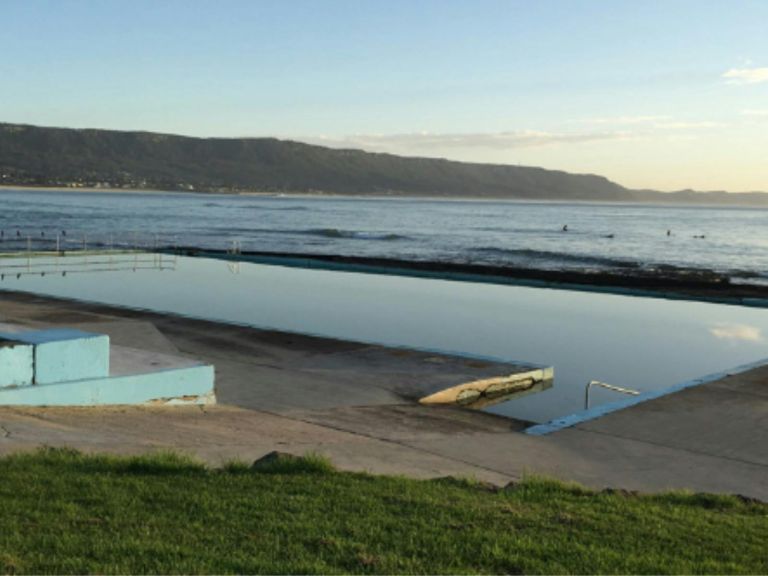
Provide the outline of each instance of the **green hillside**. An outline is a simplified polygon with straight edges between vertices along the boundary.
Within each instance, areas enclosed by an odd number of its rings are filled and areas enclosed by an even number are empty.
[[[93,187],[212,192],[257,192],[443,196],[514,198],[531,200],[656,201],[768,202],[768,195],[700,194],[683,193],[663,194],[646,191],[631,191],[600,176],[570,174],[565,172],[518,166],[464,163],[438,159],[410,158],[352,150],[341,150],[270,138],[196,138],[144,132],[49,128],[0,123],[0,184],[27,186]]]

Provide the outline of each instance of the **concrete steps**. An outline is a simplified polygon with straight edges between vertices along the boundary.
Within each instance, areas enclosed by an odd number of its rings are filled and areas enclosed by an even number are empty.
[[[213,366],[178,355],[166,354],[120,346],[111,346],[108,335],[67,328],[32,330],[21,326],[2,324],[0,328],[0,405],[49,406],[78,406],[180,403],[203,404],[215,403]]]

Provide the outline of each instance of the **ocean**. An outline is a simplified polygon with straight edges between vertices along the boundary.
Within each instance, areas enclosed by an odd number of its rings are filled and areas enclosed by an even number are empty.
[[[396,258],[410,260],[501,265],[551,270],[617,271],[629,274],[634,270],[662,270],[671,266],[715,271],[729,275],[737,282],[768,283],[768,209],[610,204],[535,203],[507,201],[213,195],[178,193],[145,194],[0,190],[0,251],[25,248],[28,236],[36,244],[55,241],[57,234],[63,247],[96,247],[100,245],[173,245],[227,250],[237,241],[241,250]]]

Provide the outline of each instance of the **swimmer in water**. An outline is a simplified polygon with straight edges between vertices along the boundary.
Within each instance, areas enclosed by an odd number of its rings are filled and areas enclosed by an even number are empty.
[[[568,226],[567,224],[563,226],[562,231],[564,232],[568,232]]]

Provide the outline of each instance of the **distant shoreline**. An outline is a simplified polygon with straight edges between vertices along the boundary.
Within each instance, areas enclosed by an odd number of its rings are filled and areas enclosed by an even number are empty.
[[[125,193],[148,194],[162,194],[169,193],[173,194],[178,192],[138,189],[104,188],[86,187],[81,188],[63,187],[29,186],[11,185],[0,185],[0,191],[49,192],[76,193],[80,192],[91,193]]]
[[[189,195],[219,197],[254,197],[294,199],[353,199],[376,200],[421,200],[455,202],[508,202],[524,204],[573,204],[596,205],[638,206],[706,208],[745,209],[768,209],[768,204],[719,203],[715,202],[663,202],[626,200],[537,199],[484,196],[462,196],[418,195],[402,193],[376,194],[359,193],[355,194],[320,192],[315,193],[307,192],[206,192],[191,190],[165,190],[130,188],[106,188],[86,187],[80,188],[10,185],[0,185],[0,193],[11,191],[18,192],[45,193],[59,193],[68,194],[73,193],[159,195]]]
[[[118,194],[176,195],[190,194],[204,196],[214,196],[218,197],[225,196],[288,197],[309,197],[313,198],[324,197],[350,197],[351,195],[319,193],[315,194],[303,192],[278,193],[274,192],[205,192],[193,190],[164,190],[133,188],[70,187],[25,186],[21,185],[0,185],[0,192],[5,191],[71,193],[93,193]],[[363,195],[353,197],[369,197]]]

